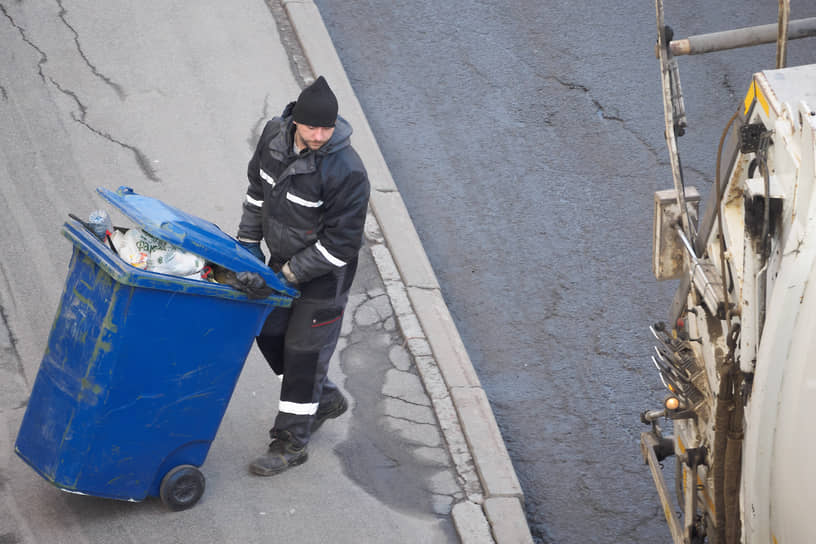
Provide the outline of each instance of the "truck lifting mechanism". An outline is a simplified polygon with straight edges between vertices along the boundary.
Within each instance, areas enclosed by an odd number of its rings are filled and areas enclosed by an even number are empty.
[[[664,23],[663,0],[656,0],[657,30],[656,54],[660,64],[666,138],[674,187],[655,193],[653,271],[658,280],[680,280],[666,320],[650,327],[655,340],[652,360],[668,393],[661,408],[641,413],[641,421],[651,428],[641,434],[641,451],[651,471],[674,544],[800,543],[816,541],[812,524],[816,468],[808,456],[816,447],[816,431],[812,409],[816,401],[816,360],[813,347],[816,319],[816,64],[786,67],[787,41],[816,36],[816,18],[790,20],[789,0],[779,0],[778,23],[676,39],[671,28]],[[746,96],[726,124],[717,149],[714,183],[702,214],[697,189],[685,186],[677,141],[688,130],[677,60],[679,55],[698,54],[776,42],[776,67],[748,76]],[[674,497],[663,473],[663,462],[674,458]]]

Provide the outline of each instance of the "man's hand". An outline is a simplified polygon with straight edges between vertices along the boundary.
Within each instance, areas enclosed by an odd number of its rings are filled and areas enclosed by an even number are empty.
[[[297,284],[298,282],[297,278],[291,269],[288,261],[281,267],[281,272],[286,281],[291,284]]]
[[[284,287],[292,288],[296,288],[296,286],[289,282],[283,274],[282,272],[277,272],[275,275]]]
[[[247,294],[248,298],[253,299],[262,299],[268,297],[276,292],[266,284],[265,280],[258,273],[245,271],[236,273],[235,272],[213,263],[212,265],[213,275],[216,282],[228,285]]]
[[[249,299],[262,299],[267,297],[274,292],[266,283],[264,279],[258,274],[254,272],[249,272],[243,271],[235,274],[235,282],[234,287],[246,293]]]
[[[239,244],[250,252],[254,256],[263,262],[265,262],[265,257],[262,251],[260,246],[260,242],[250,242],[238,240]]]

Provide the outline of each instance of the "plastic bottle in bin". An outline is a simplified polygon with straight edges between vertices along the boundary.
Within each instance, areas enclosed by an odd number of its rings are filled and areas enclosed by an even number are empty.
[[[100,240],[104,241],[107,236],[111,234],[113,229],[111,220],[108,214],[105,210],[96,210],[91,212],[88,219],[88,226]]]

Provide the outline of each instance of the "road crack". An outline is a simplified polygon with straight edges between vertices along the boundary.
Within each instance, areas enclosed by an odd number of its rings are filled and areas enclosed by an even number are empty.
[[[18,340],[12,332],[10,325],[10,321],[7,315],[6,309],[0,304],[0,325],[7,331],[8,341],[7,349],[11,351],[13,357],[17,363],[17,370],[22,374],[22,370],[23,370],[21,358],[17,348]]]
[[[69,97],[75,102],[79,110],[79,115],[75,112],[71,112],[72,119],[86,128],[93,133],[129,151],[133,154],[138,166],[145,176],[152,181],[157,182],[161,181],[147,156],[140,150],[134,146],[121,141],[115,138],[110,134],[99,129],[89,124],[86,120],[87,112],[87,108],[75,93],[69,89],[64,88],[53,78],[49,76],[50,81],[60,92]]]
[[[138,166],[146,177],[152,181],[157,182],[161,181],[147,156],[136,147],[115,138],[110,134],[87,123],[87,107],[79,98],[75,92],[62,86],[51,76],[46,77],[43,66],[48,62],[48,56],[42,49],[29,38],[24,28],[17,23],[4,5],[0,3],[0,11],[3,15],[19,33],[24,43],[37,52],[40,57],[37,64],[39,77],[46,83],[51,82],[57,90],[70,98],[77,106],[79,113],[71,112],[72,119],[86,128],[93,133],[129,151],[133,154]],[[121,99],[125,96],[121,87],[98,72],[94,66],[88,60],[81,48],[77,33],[65,19],[66,12],[62,6],[62,0],[56,0],[61,9],[59,16],[67,27],[74,33],[74,40],[84,61],[91,69],[94,74],[116,90]],[[6,92],[3,88],[3,96],[7,99]]]
[[[386,418],[407,423],[413,426],[420,426],[436,428],[437,422],[435,421],[431,423],[415,420],[408,417],[403,416],[399,416],[388,414],[386,414],[382,417]]]
[[[736,91],[729,78],[727,73],[723,73],[722,84],[728,93],[731,100],[736,101],[738,100],[738,96]]]
[[[400,396],[383,392],[381,394],[383,398],[392,399],[404,402],[409,405],[424,408],[428,408],[431,404],[424,404],[412,401]],[[409,373],[413,375],[415,374]]]
[[[40,58],[38,62],[38,72],[41,79],[46,83],[46,79],[43,70],[43,66],[48,60],[48,58],[44,51],[42,50],[28,38],[25,31],[21,26],[17,24],[13,17],[9,14],[6,8],[3,4],[0,4],[0,10],[9,21],[14,29],[15,28],[21,36],[22,40],[39,54]]]
[[[94,75],[103,81],[115,91],[122,101],[127,97],[122,86],[114,82],[110,78],[99,72],[95,65],[90,61],[83,49],[80,42],[79,35],[75,28],[66,19],[67,11],[63,5],[63,0],[56,0],[60,10],[58,15],[66,27],[71,31],[74,36],[74,43],[79,54]]]
[[[270,96],[268,92],[264,100],[264,105],[262,113],[258,120],[255,124],[250,133],[250,135],[247,139],[247,142],[251,150],[254,150],[265,126],[267,120],[271,118]]]
[[[627,126],[627,121],[619,116],[607,113],[606,109],[601,102],[592,95],[591,89],[581,84],[563,80],[557,76],[552,75],[548,76],[542,76],[546,79],[550,79],[556,82],[562,86],[571,90],[578,90],[586,94],[595,108],[597,114],[601,119],[618,122],[624,130],[630,134],[654,157],[656,164],[663,166],[670,166],[669,162],[652,144],[652,143],[636,131]],[[696,168],[687,166],[683,166],[684,170],[695,173],[710,184],[713,180],[704,172]],[[728,84],[727,80],[723,83]]]

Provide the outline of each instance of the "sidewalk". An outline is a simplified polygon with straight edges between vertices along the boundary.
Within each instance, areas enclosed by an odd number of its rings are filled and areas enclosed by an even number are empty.
[[[365,162],[372,184],[371,207],[382,235],[382,242],[372,244],[370,248],[398,319],[399,325],[429,395],[459,475],[463,481],[467,499],[453,506],[452,516],[463,542],[481,541],[486,521],[497,543],[532,541],[523,508],[523,494],[489,404],[444,301],[436,278],[396,186],[332,43],[316,5],[310,0],[281,0],[309,66],[300,68],[311,78],[322,74],[330,81],[341,105],[341,114],[349,120],[354,128],[353,144]]]
[[[521,489],[487,400],[447,308],[431,266],[314,3],[309,0],[244,0],[228,7],[213,1],[179,5],[155,4],[147,15],[124,1],[98,7],[1,3],[0,34],[8,54],[0,53],[0,112],[10,120],[0,130],[6,148],[0,154],[0,209],[9,226],[0,235],[0,249],[9,257],[0,269],[0,469],[0,542],[27,544],[59,542],[258,542],[397,542],[532,543],[523,510]],[[373,187],[364,248],[330,375],[348,394],[352,407],[346,415],[326,423],[311,443],[309,463],[273,478],[253,477],[245,465],[265,447],[266,431],[277,407],[278,386],[256,349],[251,352],[203,469],[208,489],[194,509],[170,514],[157,499],[132,504],[58,492],[13,454],[14,441],[43,351],[71,248],[57,233],[68,212],[87,213],[95,186],[123,184],[221,224],[227,232],[237,223],[241,169],[246,162],[246,121],[261,106],[270,117],[318,74],[325,75],[338,97],[341,113],[354,127],[353,144],[366,164]],[[114,49],[102,38],[113,25],[136,25]],[[189,156],[206,176],[188,179]],[[48,148],[53,132],[64,147],[58,155]],[[53,178],[47,161],[63,157]],[[185,153],[167,153],[184,140]],[[62,195],[43,201],[41,193]]]

